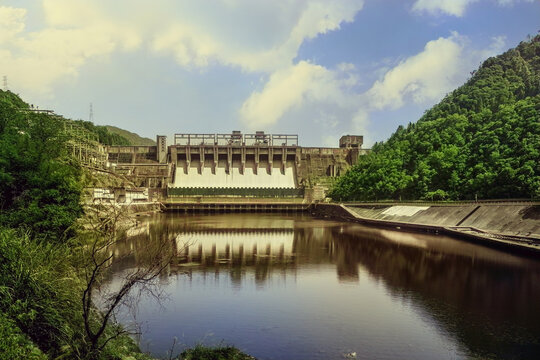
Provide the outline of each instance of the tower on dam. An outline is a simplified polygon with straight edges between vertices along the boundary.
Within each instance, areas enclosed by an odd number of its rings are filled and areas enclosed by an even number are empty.
[[[343,173],[358,160],[358,156],[368,153],[369,149],[362,149],[363,137],[354,135],[343,136],[339,142],[339,147],[301,147],[298,143],[298,135],[278,134],[267,134],[262,131],[243,135],[239,130],[228,134],[174,134],[173,144],[168,145],[166,136],[157,136],[157,146],[111,146],[107,147],[108,165],[111,170],[128,178],[137,186],[160,190],[163,197],[253,197],[308,198],[310,199],[324,197],[324,193],[313,195],[313,190],[326,185],[335,177]]]

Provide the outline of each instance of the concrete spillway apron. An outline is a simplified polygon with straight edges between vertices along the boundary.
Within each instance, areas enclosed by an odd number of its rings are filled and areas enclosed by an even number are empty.
[[[464,239],[482,245],[503,250],[522,255],[531,256],[538,259],[540,258],[540,239],[532,236],[524,236],[510,235],[486,231],[481,229],[467,226],[445,226],[437,225],[373,219],[362,217],[346,206],[342,204],[314,204],[311,211],[315,215],[345,220],[368,225],[391,228],[398,230],[403,230],[444,234]]]

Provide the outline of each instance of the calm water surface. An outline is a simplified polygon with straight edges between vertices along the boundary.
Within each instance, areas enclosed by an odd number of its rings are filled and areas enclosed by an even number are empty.
[[[320,220],[305,216],[272,214],[181,215],[177,214],[161,214],[145,219],[115,251],[119,254],[129,254],[117,262],[111,284],[117,283],[123,274],[143,262],[145,245],[167,242],[177,253],[168,271],[160,279],[160,287],[168,296],[159,303],[147,296],[139,300],[137,320],[142,326],[141,347],[158,357],[164,357],[177,337],[180,348],[201,342],[205,344],[232,344],[260,359],[343,359],[347,357],[361,359],[416,359],[507,358],[540,359],[540,262],[510,255],[446,237],[390,231],[347,223]],[[128,316],[124,315],[122,322],[129,324]]]

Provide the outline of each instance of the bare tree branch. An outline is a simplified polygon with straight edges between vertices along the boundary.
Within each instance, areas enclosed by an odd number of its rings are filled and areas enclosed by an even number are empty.
[[[121,226],[129,219],[126,213],[125,207],[107,206],[99,206],[89,212],[85,226],[88,231],[90,242],[83,249],[83,261],[85,265],[86,284],[83,291],[81,300],[85,333],[88,341],[88,358],[93,360],[98,358],[100,354],[111,341],[128,332],[128,331],[116,325],[115,317],[121,305],[127,305],[130,293],[135,289],[139,288],[139,294],[144,291],[154,295],[158,294],[152,289],[156,286],[155,281],[169,266],[173,253],[170,242],[162,241],[152,244],[148,244],[144,251],[138,251],[144,255],[145,263],[137,265],[136,269],[125,275],[121,286],[113,291],[108,292],[102,288],[103,281],[110,273],[113,262],[118,261],[121,256],[116,256],[114,251],[120,240]],[[96,301],[100,304],[98,309]]]

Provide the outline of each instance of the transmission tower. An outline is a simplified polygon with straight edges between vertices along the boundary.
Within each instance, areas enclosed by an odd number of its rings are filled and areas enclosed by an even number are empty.
[[[90,102],[89,113],[89,121],[92,122],[93,122],[94,118],[93,108],[93,104],[91,103]]]
[[[8,89],[8,80],[6,75],[4,75],[3,78],[3,87],[6,92]]]

